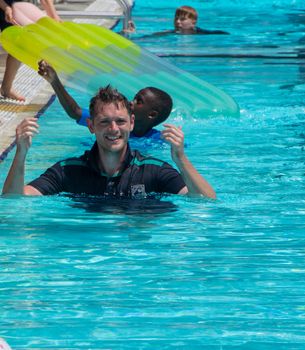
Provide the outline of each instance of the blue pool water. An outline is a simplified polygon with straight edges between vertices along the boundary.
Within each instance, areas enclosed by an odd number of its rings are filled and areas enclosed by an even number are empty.
[[[173,113],[171,121],[182,125],[186,135],[187,153],[197,168],[214,186],[219,197],[216,202],[172,196],[163,199],[161,203],[136,203],[134,208],[127,203],[99,203],[62,197],[0,199],[0,334],[16,349],[237,349],[305,349],[305,189],[304,185],[305,141],[305,98],[303,45],[305,13],[299,1],[240,2],[192,1],[195,6],[202,9],[199,25],[203,28],[228,30],[231,36],[172,36],[160,38],[140,37],[157,30],[170,29],[172,13],[180,1],[165,2],[138,0],[134,12],[138,30],[135,41],[153,52],[167,57],[170,62],[223,89],[236,99],[241,108],[241,119],[214,118],[203,119],[189,115],[184,118]],[[39,175],[42,169],[67,156],[81,154],[92,141],[89,131],[72,123],[63,113],[56,100],[40,120],[41,128],[28,157],[27,180]],[[144,150],[170,162],[170,153],[167,147],[148,147]],[[2,185],[12,158],[12,153],[0,166],[0,181]],[[86,96],[79,96],[78,100],[86,104]]]

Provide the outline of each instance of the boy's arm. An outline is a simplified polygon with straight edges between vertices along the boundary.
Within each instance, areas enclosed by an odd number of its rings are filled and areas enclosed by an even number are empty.
[[[47,62],[42,60],[38,64],[38,73],[50,83],[54,90],[62,106],[65,110],[68,115],[74,120],[79,121],[82,115],[82,110],[78,104],[66,90],[59,78],[55,70]]]
[[[30,147],[32,143],[32,138],[38,131],[37,118],[27,118],[20,123],[17,127],[16,132],[16,143],[17,147],[15,156],[8,174],[4,184],[2,194],[15,194],[38,195],[42,195],[38,190],[31,186],[24,186],[24,182],[25,164],[26,156]]]
[[[171,144],[171,152],[173,161],[174,161],[179,169],[182,176],[186,184],[186,186],[178,194],[198,194],[203,195],[209,198],[215,199],[216,197],[215,192],[211,186],[198,172],[186,156],[184,152],[184,135],[181,129],[173,125],[169,124],[164,124],[165,128],[162,132],[163,138]]]

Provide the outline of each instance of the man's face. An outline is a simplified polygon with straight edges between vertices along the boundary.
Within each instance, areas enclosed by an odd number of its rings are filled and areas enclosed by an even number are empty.
[[[129,116],[127,109],[121,103],[118,107],[112,103],[108,104],[104,104],[101,102],[97,102],[94,112],[94,120],[88,120],[88,126],[91,132],[95,134],[97,142],[100,147],[106,151],[111,152],[120,152],[125,149],[128,141],[130,132],[133,130],[134,124],[134,115]]]
[[[153,106],[155,105],[155,97],[153,93],[148,89],[142,89],[136,94],[132,103],[132,107],[134,115],[135,115],[135,119],[137,126],[142,123],[148,121],[149,116],[153,110]]]
[[[193,19],[186,16],[176,16],[174,20],[174,22],[175,30],[179,32],[184,32],[193,31],[195,27],[196,23],[197,22]]]

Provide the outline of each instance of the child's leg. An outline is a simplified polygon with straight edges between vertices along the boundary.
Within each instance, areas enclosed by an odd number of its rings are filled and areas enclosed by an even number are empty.
[[[20,62],[16,59],[10,55],[8,54],[6,62],[6,66],[4,75],[1,87],[1,95],[4,97],[9,98],[20,101],[25,101],[25,98],[17,93],[12,89],[13,82],[17,73],[18,69],[20,66]]]

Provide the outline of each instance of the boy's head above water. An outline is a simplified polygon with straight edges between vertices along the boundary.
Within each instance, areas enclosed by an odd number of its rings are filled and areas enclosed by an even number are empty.
[[[136,122],[140,125],[144,123],[145,125],[149,122],[150,126],[152,127],[156,126],[166,120],[170,114],[172,109],[173,103],[171,96],[164,91],[160,89],[153,87],[147,87],[142,89],[136,94],[132,103],[132,108],[135,115]]]
[[[182,6],[176,9],[174,21],[175,31],[182,33],[185,33],[192,32],[195,30],[198,17],[198,14],[196,10],[192,7],[188,6]]]

